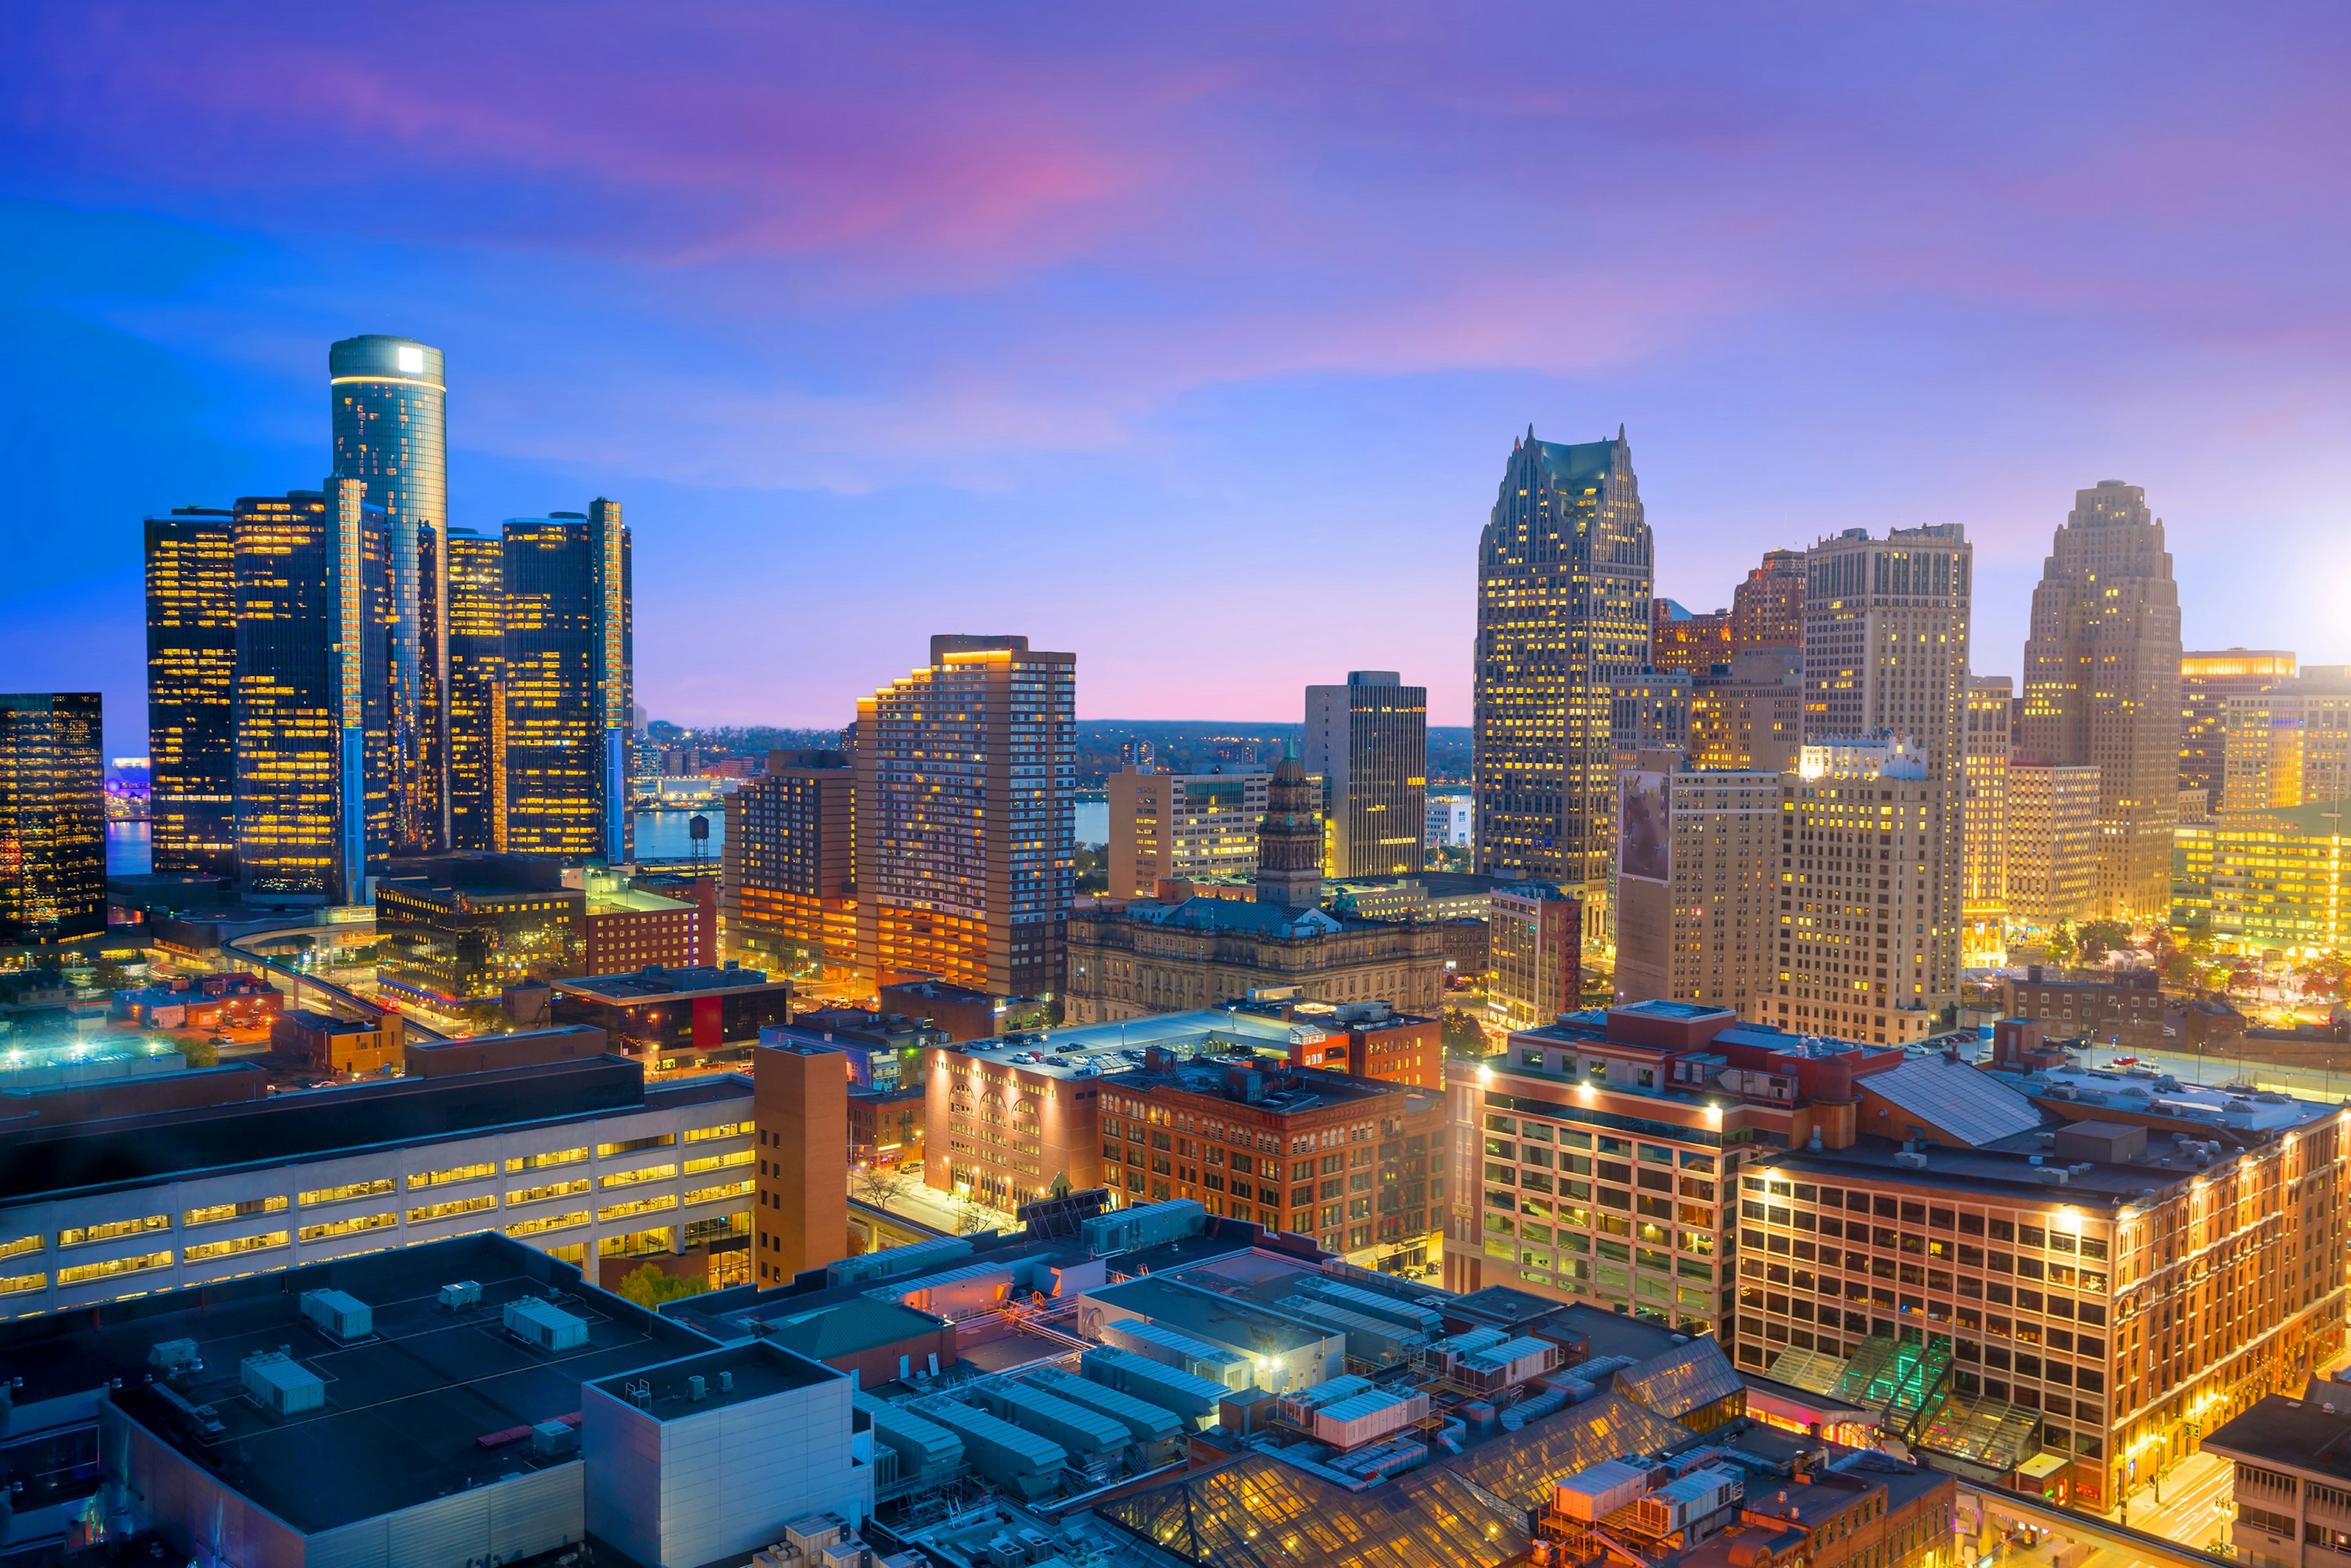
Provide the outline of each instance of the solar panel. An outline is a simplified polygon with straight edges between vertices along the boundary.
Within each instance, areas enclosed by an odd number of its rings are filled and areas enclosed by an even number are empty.
[[[1980,1147],[2042,1125],[2042,1114],[2024,1094],[1970,1065],[1937,1055],[1907,1061],[1896,1067],[1859,1079],[1858,1085],[1970,1146]]]

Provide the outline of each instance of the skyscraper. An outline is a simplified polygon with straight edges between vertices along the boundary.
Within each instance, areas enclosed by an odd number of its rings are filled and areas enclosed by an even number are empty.
[[[1802,644],[1806,585],[1805,555],[1802,550],[1776,549],[1766,553],[1761,565],[1735,588],[1730,636],[1735,654],[1782,649],[1801,650]]]
[[[2096,911],[2098,852],[2097,818],[2101,781],[2095,764],[2059,765],[2012,757],[2007,770],[2008,860],[2005,881],[2007,918],[2011,927],[2043,936],[2061,921],[2076,922],[2091,918]]]
[[[507,622],[503,538],[453,528],[448,540],[449,620],[448,745],[452,849],[486,852],[497,848],[503,832],[506,800],[504,646]]]
[[[1535,440],[1531,430],[1514,447],[1480,543],[1479,618],[1474,653],[1474,762],[1477,865],[1485,873],[1552,881],[1584,901],[1585,930],[1606,927],[1593,914],[1606,900],[1616,805],[1610,719],[1616,678],[1639,675],[1646,663],[1652,592],[1652,545],[1624,431],[1612,441],[1568,445]]]
[[[500,672],[505,686],[505,851],[519,854],[622,863],[633,854],[633,819],[628,809],[627,749],[632,700],[632,548],[617,503],[599,497],[586,513],[554,513],[544,518],[507,520],[503,530],[503,572],[506,619]]]
[[[2013,684],[2008,676],[1970,676],[1965,732],[1964,881],[1962,898],[1964,962],[1971,964],[2004,963],[2009,846],[2008,775],[2011,748],[2010,731]]]
[[[1929,821],[1942,838],[1926,847],[1927,887],[1907,889],[1912,938],[1927,967],[1922,997],[1933,1010],[1956,1003],[1964,865],[1964,719],[1973,555],[1960,526],[1947,524],[1889,531],[1881,540],[1856,528],[1819,542],[1808,551],[1803,664],[1805,749],[1888,736],[1906,743],[1905,768],[1923,764],[1925,781],[1947,793],[1929,810]]]
[[[402,851],[435,851],[449,844],[448,752],[448,593],[445,382],[442,351],[405,338],[369,334],[335,342],[329,350],[334,477],[361,480],[366,503],[382,509],[389,552],[391,609],[384,676],[392,842]]]
[[[1625,842],[1620,845],[1616,887],[1617,938],[1614,998],[1619,1003],[1661,999],[1695,1002],[1753,1016],[1754,1004],[1771,991],[1775,958],[1782,770],[1773,768],[1692,766],[1677,751],[1654,751],[1641,757],[1639,768],[1625,777],[1624,790],[1636,804],[1624,811]]]
[[[769,751],[766,774],[730,797],[722,857],[722,905],[726,956],[752,967],[789,973],[812,966],[828,977],[853,971],[856,960],[856,918],[852,830],[853,775],[850,758],[840,751]]]
[[[2033,601],[2024,665],[2022,712],[2014,743],[2017,755],[2057,766],[2095,765],[2100,770],[2096,907],[2101,915],[2145,921],[2168,918],[2172,833],[2179,802],[2180,612],[2162,524],[2146,507],[2143,488],[2110,479],[2078,492],[2070,517],[2056,530]]]
[[[1330,821],[1326,873],[1333,878],[1396,876],[1423,870],[1426,755],[1426,688],[1404,686],[1396,671],[1350,671],[1345,685],[1310,685],[1307,692],[1301,763],[1307,773],[1322,779]]]
[[[235,874],[235,777],[232,714],[237,620],[232,513],[219,508],[184,507],[144,521],[144,549],[150,736],[152,867],[158,874]]]
[[[0,944],[59,943],[104,933],[107,916],[101,699],[97,693],[0,694]]]
[[[392,776],[385,665],[395,619],[385,513],[365,501],[365,486],[357,479],[329,479],[323,490],[239,498],[234,509],[233,539],[238,613],[233,719],[237,857],[242,886],[250,892],[340,904],[363,903],[391,849]]]
[[[1270,780],[1267,810],[1259,831],[1256,902],[1291,910],[1311,910],[1321,904],[1323,833],[1307,774],[1294,749],[1287,747]]]
[[[920,973],[999,995],[1050,996],[1059,992],[1074,873],[1071,809],[1075,773],[1074,653],[1032,651],[1025,636],[933,636],[929,663],[858,703],[854,795],[859,969],[880,984]]]
[[[2297,675],[2297,656],[2290,651],[2231,648],[2224,651],[2183,653],[2180,664],[2181,727],[2179,789],[2203,791],[2211,809],[2220,808],[2224,789],[2224,757],[2229,700],[2235,695],[2257,694]]]
[[[2351,673],[2339,666],[2304,665],[2295,678],[2278,680],[2261,690],[2228,694],[2223,707],[2223,743],[2218,794],[2209,801],[2211,809],[2234,812],[2339,801],[2351,796]]]

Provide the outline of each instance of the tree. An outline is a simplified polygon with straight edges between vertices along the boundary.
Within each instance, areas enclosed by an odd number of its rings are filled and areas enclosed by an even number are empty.
[[[1481,1056],[1490,1053],[1490,1049],[1482,1028],[1471,1015],[1460,1009],[1449,1009],[1442,1017],[1440,1036],[1441,1045],[1446,1053],[1470,1056]]]
[[[2099,920],[2087,923],[2080,929],[2079,939],[2082,955],[2085,962],[2094,963],[2101,961],[2110,951],[2130,946],[2130,933],[2128,927],[2118,920]]]
[[[218,1049],[204,1036],[191,1033],[179,1036],[174,1041],[175,1047],[185,1057],[189,1069],[215,1067],[219,1061]]]
[[[2077,953],[2077,943],[2069,919],[2061,918],[2048,937],[2046,946],[2051,960],[2061,967],[2072,964]]]
[[[887,1208],[892,1200],[905,1189],[910,1178],[907,1173],[888,1163],[870,1163],[859,1168],[854,1179],[854,1187],[860,1198],[874,1207]]]
[[[131,983],[131,977],[123,965],[114,959],[101,959],[93,967],[90,984],[92,989],[107,992],[126,988]]]
[[[710,1288],[706,1281],[682,1278],[664,1271],[655,1265],[649,1263],[623,1276],[615,1292],[644,1309],[656,1310],[665,1302],[682,1300],[707,1292]]]

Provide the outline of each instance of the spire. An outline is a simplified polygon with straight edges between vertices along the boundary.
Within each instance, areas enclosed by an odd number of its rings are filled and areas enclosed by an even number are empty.
[[[1625,424],[1620,421],[1620,426],[1617,440],[1620,444],[1625,442],[1626,437]]]
[[[1535,438],[1532,425],[1531,422],[1527,430],[1525,441],[1531,445]]]

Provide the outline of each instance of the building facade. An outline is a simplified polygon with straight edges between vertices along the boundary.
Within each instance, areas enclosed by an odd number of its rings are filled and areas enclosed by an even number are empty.
[[[1928,997],[1938,1008],[1956,1001],[1964,870],[1964,722],[1969,657],[1973,553],[1959,525],[1890,530],[1882,540],[1853,528],[1808,550],[1804,661],[1806,742],[1891,735],[1906,741],[1926,768],[1926,778],[1947,790],[1950,806],[1941,813],[1942,842],[1927,846],[1924,933]]]
[[[448,764],[452,850],[479,852],[497,849],[503,837],[507,799],[505,676],[506,598],[504,538],[453,528],[448,538]]]
[[[1480,542],[1479,622],[1474,653],[1475,866],[1480,873],[1549,881],[1602,908],[1587,912],[1587,925],[1603,926],[1612,852],[1616,789],[1609,717],[1617,678],[1638,675],[1647,661],[1652,588],[1652,539],[1642,508],[1628,444],[1621,430],[1615,440],[1569,445],[1528,438],[1515,444]]]
[[[1734,652],[1733,611],[1722,608],[1710,612],[1692,612],[1672,599],[1659,598],[1652,600],[1649,664],[1657,668],[1698,675],[1730,659]]]
[[[1620,1003],[1660,998],[1698,1003],[1750,1016],[1774,987],[1782,772],[1778,769],[1717,769],[1687,766],[1676,754],[1664,754],[1626,786],[1666,800],[1667,854],[1661,865],[1646,843],[1620,852],[1617,883],[1618,936],[1614,998]]]
[[[1180,774],[1152,771],[1125,764],[1104,779],[1109,808],[1108,889],[1113,898],[1153,896],[1162,879],[1190,880],[1207,876],[1252,877],[1256,870],[1259,828],[1267,809],[1270,773],[1258,770]]]
[[[144,520],[152,869],[157,874],[235,876],[234,702],[237,616],[233,513],[218,508],[183,507]]]
[[[1505,1030],[1534,1027],[1581,1007],[1585,904],[1548,882],[1498,884],[1490,894],[1487,987],[1489,1027]]]
[[[1074,653],[1031,651],[1025,636],[933,636],[930,663],[859,703],[854,791],[859,970],[880,983],[919,973],[999,994],[1051,997],[1061,992],[1074,871],[1071,801],[1075,781]]]
[[[1383,1000],[1409,1012],[1439,1009],[1447,959],[1438,923],[1367,920],[1240,900],[1193,897],[1173,904],[1152,901],[1075,910],[1069,924],[1069,974],[1063,1017],[1071,1023],[1101,1022],[1207,1007],[1256,991],[1293,989],[1303,999],[1337,1004]]]
[[[1775,647],[1734,653],[1728,663],[1692,675],[1687,744],[1692,765],[1704,768],[1786,771],[1795,768],[1802,742],[1804,697],[1801,648]]]
[[[425,852],[448,847],[447,750],[448,595],[445,367],[442,351],[413,340],[383,335],[367,335],[337,341],[329,349],[334,478],[360,481],[364,504],[381,512],[386,559],[383,706],[391,843],[400,852]]]
[[[0,944],[39,944],[102,935],[107,925],[106,849],[101,696],[96,693],[0,694]]]
[[[2056,533],[2034,596],[2014,750],[2019,757],[2058,766],[2093,765],[2100,769],[2096,909],[2102,915],[2127,920],[2162,919],[2168,914],[2171,835],[2177,814],[2181,654],[2179,608],[2162,524],[2147,507],[2142,487],[2104,481],[2077,494],[2074,508]]]
[[[2211,809],[2229,811],[2262,810],[2351,799],[2351,681],[2346,671],[2309,665],[2295,678],[2276,682],[2259,693],[2231,693],[2224,700],[2221,787]]]
[[[1777,650],[1801,651],[1803,646],[1807,575],[1803,550],[1777,549],[1767,552],[1761,562],[1735,588],[1732,615],[1732,640],[1734,655]]]
[[[2063,921],[2078,923],[2094,917],[2096,909],[2097,796],[2101,782],[2091,765],[2059,766],[2018,759],[2008,765],[2008,862],[2006,880],[2007,918],[2011,927],[2043,934]]]
[[[2218,804],[2223,792],[2227,701],[2231,695],[2255,694],[2297,675],[2297,656],[2290,651],[2233,649],[2184,653],[2181,661],[2181,742],[2179,757],[2179,789],[2204,791],[2209,803]]]
[[[728,798],[726,839],[722,848],[722,909],[726,956],[767,969],[833,977],[855,972],[858,907],[853,884],[852,800],[855,777],[847,754],[835,751],[776,751],[769,754],[767,774]]]
[[[1970,676],[1968,683],[1965,747],[1965,866],[1962,902],[1964,961],[1970,964],[2004,962],[2010,832],[2008,793],[2013,683],[2008,676]]]
[[[1307,687],[1301,760],[1306,773],[1322,779],[1327,828],[1324,874],[1334,877],[1407,875],[1423,869],[1426,758],[1426,689],[1402,685],[1397,671],[1350,671],[1345,684]]]
[[[513,853],[620,864],[633,857],[633,815],[629,807],[627,753],[633,704],[632,551],[618,503],[599,497],[587,512],[507,521],[503,535],[506,621],[500,674],[505,689],[503,850]]]
[[[2274,948],[2289,953],[2330,954],[2351,950],[2351,836],[2346,836],[2343,801],[2259,811],[2218,813],[2204,822],[2178,828],[2179,866],[2171,925],[2182,936],[2208,936],[2221,945],[2255,952]]]

